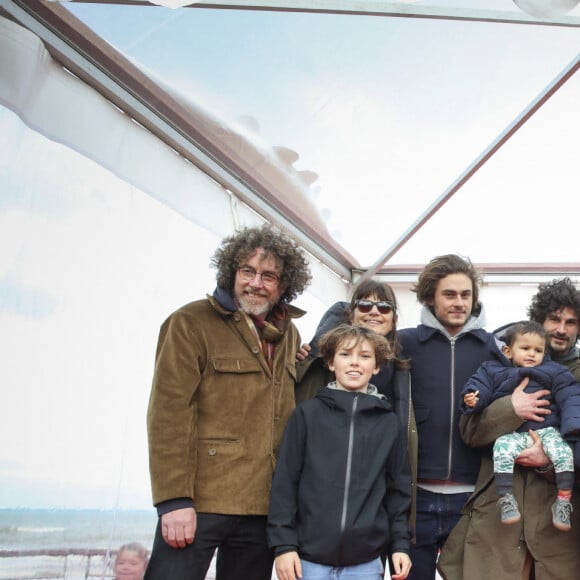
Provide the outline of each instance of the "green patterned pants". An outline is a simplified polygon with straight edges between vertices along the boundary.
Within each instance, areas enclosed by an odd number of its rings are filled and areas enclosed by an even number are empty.
[[[527,432],[525,433],[514,432],[502,436],[497,439],[493,447],[494,469],[494,473],[512,473],[514,469],[514,463],[517,456],[524,450],[533,445],[533,440]],[[552,462],[556,473],[565,472],[570,472],[574,470],[573,454],[571,449],[567,442],[563,440],[558,430],[553,427],[542,428],[535,431],[541,439],[545,453]]]

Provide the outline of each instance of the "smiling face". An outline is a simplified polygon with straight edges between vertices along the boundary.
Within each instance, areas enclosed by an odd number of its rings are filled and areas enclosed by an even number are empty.
[[[466,274],[460,273],[454,273],[440,279],[437,285],[433,301],[429,304],[433,309],[435,316],[452,337],[461,330],[471,315],[473,307],[473,285],[471,280]]]
[[[366,327],[380,335],[387,336],[393,328],[395,320],[395,314],[393,308],[387,313],[380,313],[376,305],[373,305],[369,312],[364,313],[357,307],[352,310],[351,319],[352,324]],[[364,298],[364,300],[368,300],[374,302],[380,302],[376,295],[371,295]]]
[[[280,299],[284,290],[280,282],[273,284],[265,284],[260,274],[271,273],[279,277],[282,272],[282,264],[270,253],[265,252],[264,248],[259,248],[241,264],[240,268],[248,267],[258,273],[251,279],[245,279],[238,269],[236,274],[233,293],[235,302],[241,310],[255,317],[264,319],[273,307]]]
[[[335,374],[337,387],[343,390],[355,392],[365,392],[372,376],[378,373],[374,349],[371,343],[367,340],[363,340],[357,343],[353,341],[345,341],[339,344],[332,361],[328,366]]]
[[[578,316],[572,308],[565,307],[560,310],[554,311],[547,315],[542,325],[548,334],[549,347],[553,354],[561,354],[565,353],[573,347],[576,343],[579,330],[579,321]]]
[[[535,367],[541,364],[543,360],[545,352],[546,344],[544,337],[534,333],[526,333],[517,335],[511,347],[506,345],[502,349],[507,358],[511,360],[513,365],[519,367]]]
[[[117,556],[115,563],[115,580],[142,580],[145,572],[146,563],[143,559],[137,552],[130,550],[122,550]]]

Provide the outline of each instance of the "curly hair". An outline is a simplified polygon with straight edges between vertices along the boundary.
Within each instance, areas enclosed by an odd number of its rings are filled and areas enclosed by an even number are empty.
[[[550,282],[539,284],[538,291],[533,297],[527,312],[530,319],[543,324],[550,313],[558,312],[567,307],[571,309],[575,312],[576,316],[580,318],[580,292],[569,277],[565,277],[560,279],[555,279]]]
[[[289,303],[304,291],[311,281],[311,277],[305,253],[296,242],[279,230],[267,224],[260,227],[247,227],[224,239],[212,257],[210,265],[217,269],[217,282],[218,286],[233,292],[237,270],[258,248],[262,248],[269,254],[282,263],[282,272],[280,276],[280,288],[284,289],[279,302]]]
[[[384,362],[393,358],[393,354],[389,343],[386,338],[363,326],[354,326],[346,323],[339,325],[332,330],[322,335],[319,341],[319,347],[321,355],[325,362],[330,363],[332,362],[337,351],[343,343],[357,345],[366,340],[371,344],[375,355],[375,364],[378,369]]]
[[[393,306],[393,313],[394,313],[391,331],[385,336],[390,344],[394,355],[393,359],[397,368],[401,369],[410,367],[410,361],[401,359],[401,348],[397,336],[397,318],[398,304],[394,290],[388,283],[371,279],[359,283],[354,289],[350,304],[348,308],[349,313],[349,317],[352,323],[354,309],[355,310],[357,300],[367,299],[373,297],[377,300],[390,302]]]
[[[448,254],[433,258],[424,268],[420,274],[417,282],[411,290],[417,294],[417,300],[424,305],[428,305],[433,303],[438,282],[443,278],[449,275],[459,273],[464,274],[472,281],[473,303],[474,310],[479,302],[479,288],[482,282],[482,276],[476,269],[469,258],[460,256],[456,254]]]

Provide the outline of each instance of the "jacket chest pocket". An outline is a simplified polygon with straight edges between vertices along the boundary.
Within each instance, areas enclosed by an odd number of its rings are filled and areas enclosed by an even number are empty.
[[[254,397],[265,387],[264,372],[258,360],[250,358],[230,358],[222,357],[212,359],[204,382],[200,390],[199,397],[200,405],[205,408],[220,409],[222,414],[232,413],[237,405],[243,407],[247,402],[245,397]],[[238,396],[244,396],[243,401],[237,400]]]
[[[261,366],[257,360],[253,358],[214,358],[211,362],[214,372],[226,374],[235,374],[258,373],[261,371]]]

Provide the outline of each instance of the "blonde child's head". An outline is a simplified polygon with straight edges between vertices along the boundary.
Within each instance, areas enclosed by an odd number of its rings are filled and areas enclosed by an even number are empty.
[[[149,553],[147,549],[138,542],[133,542],[124,545],[119,548],[115,561],[114,570],[116,580],[142,580],[146,569],[149,557]]]

